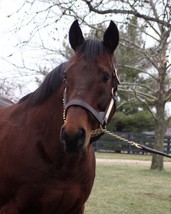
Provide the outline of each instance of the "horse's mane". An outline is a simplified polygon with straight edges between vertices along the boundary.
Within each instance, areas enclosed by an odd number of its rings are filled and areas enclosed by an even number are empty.
[[[34,106],[42,103],[43,102],[57,90],[61,85],[63,81],[63,73],[67,65],[67,62],[66,62],[64,63],[63,63],[54,69],[47,75],[45,79],[39,87],[33,92],[29,94],[28,94],[19,100],[19,103],[21,103],[25,101],[27,101],[27,104],[31,106]]]

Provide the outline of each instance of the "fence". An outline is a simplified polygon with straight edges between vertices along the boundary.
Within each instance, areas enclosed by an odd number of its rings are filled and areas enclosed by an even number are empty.
[[[119,140],[117,140],[108,135],[104,135],[97,141],[93,143],[94,149],[95,151],[111,152],[119,153],[138,154],[147,154],[147,152],[144,152],[135,147],[132,146]],[[114,133],[131,141],[133,141],[137,143],[145,145],[149,147],[153,148],[154,140],[154,135],[144,134],[126,133]],[[171,154],[171,136],[165,136],[164,143],[164,152],[168,154]]]

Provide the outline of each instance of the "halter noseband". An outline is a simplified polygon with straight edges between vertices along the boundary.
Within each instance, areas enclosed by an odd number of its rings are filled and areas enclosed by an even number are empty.
[[[76,99],[70,100],[67,104],[66,101],[66,88],[64,91],[63,101],[64,103],[64,114],[63,116],[65,121],[65,118],[68,108],[72,106],[79,106],[87,110],[97,119],[101,126],[103,126],[107,125],[109,117],[113,107],[114,103],[116,99],[113,92],[114,90],[112,87],[112,97],[110,102],[106,110],[107,111],[101,111],[99,112],[97,111],[91,106],[87,103],[82,100]]]

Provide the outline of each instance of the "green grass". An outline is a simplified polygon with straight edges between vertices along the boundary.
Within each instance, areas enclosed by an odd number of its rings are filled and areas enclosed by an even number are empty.
[[[97,166],[95,182],[91,195],[86,205],[85,213],[88,214],[139,214],[171,214],[171,167],[169,166],[165,167],[165,171],[160,172],[156,171],[151,171],[148,166],[143,165],[129,164],[116,164],[98,163]]]
[[[115,153],[107,153],[97,152],[96,154],[96,158],[112,159],[120,159],[124,160],[122,159],[131,160],[145,160],[145,161],[147,160],[151,161],[152,157],[151,155],[137,155],[131,154]],[[171,160],[171,158],[164,157],[164,161],[170,162]]]

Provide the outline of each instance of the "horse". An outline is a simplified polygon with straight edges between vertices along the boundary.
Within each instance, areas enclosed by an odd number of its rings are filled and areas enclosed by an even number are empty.
[[[69,30],[69,41],[74,53],[70,59],[52,70],[46,77],[42,83],[36,90],[20,99],[17,103],[4,106],[1,105],[0,112],[0,214],[83,214],[84,210],[85,204],[91,192],[94,183],[96,166],[95,161],[95,156],[92,143],[102,135],[98,130],[108,124],[115,112],[116,106],[115,97],[119,81],[115,67],[114,52],[119,42],[119,34],[118,29],[115,23],[111,21],[105,32],[102,40],[95,39],[85,39],[77,19],[72,24]]]

